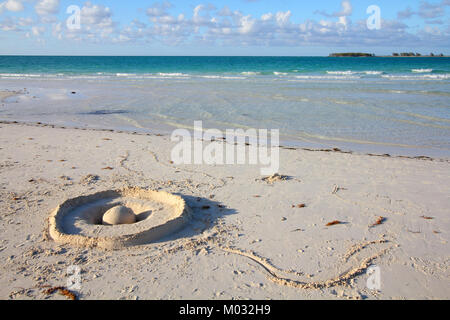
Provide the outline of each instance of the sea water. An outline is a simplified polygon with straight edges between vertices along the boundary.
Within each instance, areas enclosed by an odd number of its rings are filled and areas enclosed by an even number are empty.
[[[0,56],[0,90],[21,90],[24,94],[10,98],[0,106],[0,120],[34,121],[71,126],[115,129],[146,132],[164,131],[169,132],[175,128],[192,128],[194,121],[202,119],[204,128],[231,129],[242,128],[279,129],[284,144],[312,147],[335,147],[354,151],[450,157],[450,58],[382,58],[280,57],[68,57]]]

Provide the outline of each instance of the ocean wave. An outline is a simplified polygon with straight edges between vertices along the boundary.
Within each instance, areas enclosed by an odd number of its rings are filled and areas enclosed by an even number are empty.
[[[246,79],[245,77],[235,76],[236,77],[231,76],[227,76],[211,75],[207,75],[203,76],[199,76],[202,78],[209,79],[220,79],[231,80],[235,80]]]
[[[386,73],[382,71],[381,71],[365,71],[363,72],[367,75],[381,75]]]
[[[381,75],[386,73],[383,71],[375,71],[371,70],[365,71],[353,71],[347,70],[349,71],[327,71],[325,72],[329,75],[357,75],[361,74],[370,75]]]
[[[159,73],[156,75],[160,76],[167,77],[189,77],[189,74],[177,73]]]
[[[245,72],[241,72],[241,75],[252,76],[256,75],[260,75],[262,73],[258,72],[251,71],[247,71]]]
[[[433,69],[412,69],[411,72],[416,73],[432,73],[433,71]]]
[[[40,77],[43,75],[37,74],[24,74],[6,73],[2,73],[1,72],[0,77],[18,77],[33,78]]]
[[[281,76],[285,76],[289,74],[290,73],[282,72],[273,72],[274,75]]]
[[[98,76],[86,75],[76,75],[72,76],[68,76],[67,79],[90,79],[92,80],[103,79],[106,77],[102,76]]]
[[[136,74],[126,73],[116,73],[116,76],[119,77],[132,77],[136,76]]]
[[[400,94],[405,94],[409,92],[402,90],[401,90],[388,90],[389,93]]]
[[[450,74],[427,74],[425,75],[383,75],[382,77],[387,79],[394,80],[408,80],[412,81],[425,80],[445,80],[450,79]]]
[[[303,76],[298,76],[294,77],[297,79],[308,80],[349,80],[362,79],[360,78],[362,77],[353,75],[341,76],[331,76],[333,75],[325,76],[305,75]]]
[[[332,75],[349,75],[356,74],[352,71],[326,71],[327,74]]]

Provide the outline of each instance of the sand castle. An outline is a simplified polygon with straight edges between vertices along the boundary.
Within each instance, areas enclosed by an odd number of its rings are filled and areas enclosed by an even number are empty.
[[[97,247],[105,249],[118,249],[126,247],[154,242],[178,230],[186,224],[189,220],[191,213],[189,208],[181,197],[168,193],[135,188],[128,188],[120,190],[112,190],[96,193],[92,195],[79,197],[67,200],[54,210],[51,214],[48,221],[48,235],[58,243],[86,247]]]

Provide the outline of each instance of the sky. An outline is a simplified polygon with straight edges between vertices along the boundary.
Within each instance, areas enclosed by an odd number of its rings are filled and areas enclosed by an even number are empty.
[[[5,55],[241,55],[304,56],[327,55],[333,52],[368,52],[380,55],[401,52],[439,53],[450,54],[450,0],[413,0],[403,1],[381,0],[213,0],[174,0],[157,2],[140,0],[97,0],[87,1],[65,0],[0,0],[0,54]]]

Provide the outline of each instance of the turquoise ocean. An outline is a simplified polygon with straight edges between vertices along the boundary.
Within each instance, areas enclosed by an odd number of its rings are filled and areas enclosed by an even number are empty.
[[[202,119],[204,128],[230,129],[247,128],[280,129],[283,144],[323,148],[335,147],[354,151],[444,157],[450,157],[450,58],[385,58],[381,57],[361,58],[301,57],[102,57],[0,56],[0,90],[15,90],[24,92],[20,96],[10,98],[0,105],[0,119],[36,122],[78,127],[104,128],[143,132],[169,132],[175,128],[192,128],[194,121]]]

